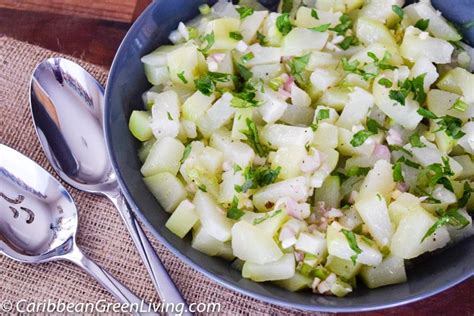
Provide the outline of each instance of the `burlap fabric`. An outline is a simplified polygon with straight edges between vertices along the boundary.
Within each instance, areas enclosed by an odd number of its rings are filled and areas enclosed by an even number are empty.
[[[85,253],[115,276],[139,296],[155,302],[159,301],[148,275],[135,249],[117,212],[106,199],[95,195],[84,193],[66,185],[78,206],[80,222],[78,236],[78,243]],[[13,148],[28,156],[54,175],[54,173],[42,151],[34,130],[29,108],[29,80],[35,65],[48,57],[61,55],[51,51],[4,37],[0,37],[0,142]],[[23,298],[30,302],[42,302],[50,299],[78,303],[94,303],[102,299],[113,302],[112,296],[90,277],[74,265],[64,262],[58,262],[35,265],[21,264],[0,255],[0,301],[9,300],[14,303]],[[171,276],[189,303],[196,302],[220,302],[223,313],[231,315],[245,314],[256,315],[293,315],[301,312],[264,303],[224,288],[183,263],[148,233]],[[108,70],[70,58],[80,64],[103,84],[106,80]]]

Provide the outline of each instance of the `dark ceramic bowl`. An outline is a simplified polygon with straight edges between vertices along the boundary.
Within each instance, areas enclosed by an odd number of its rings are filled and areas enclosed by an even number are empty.
[[[449,288],[471,276],[474,270],[474,243],[472,238],[447,249],[413,267],[408,270],[408,283],[369,290],[361,286],[348,296],[341,298],[315,295],[309,292],[292,293],[268,283],[257,283],[242,278],[239,272],[231,268],[229,263],[219,258],[210,257],[192,249],[189,239],[181,240],[165,228],[164,224],[169,216],[161,207],[146,187],[139,172],[141,164],[137,157],[138,143],[128,131],[128,120],[133,109],[142,109],[141,94],[150,87],[146,80],[140,58],[162,44],[166,43],[168,34],[177,27],[179,21],[186,21],[198,14],[198,6],[207,1],[189,0],[157,0],[150,5],[134,24],[120,46],[111,69],[106,90],[105,118],[107,143],[114,167],[125,195],[133,210],[153,234],[182,260],[186,263],[224,286],[263,301],[298,309],[318,311],[345,312],[363,311],[386,308],[408,303],[428,297]]]

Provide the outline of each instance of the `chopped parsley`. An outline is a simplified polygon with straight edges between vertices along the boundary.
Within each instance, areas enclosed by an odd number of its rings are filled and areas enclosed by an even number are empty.
[[[371,131],[363,130],[361,130],[354,134],[352,140],[351,138],[350,144],[354,147],[358,147],[365,143],[365,142],[370,136],[374,135]]]
[[[339,45],[341,49],[346,50],[351,46],[356,46],[359,44],[359,40],[354,36],[346,36],[342,42]]]
[[[180,163],[183,163],[189,156],[191,152],[192,148],[191,144],[187,144],[185,147],[182,158],[181,157]]]
[[[421,19],[417,21],[414,26],[419,29],[423,31],[426,31],[427,27],[428,28],[430,20],[428,19]]]
[[[412,157],[413,155],[412,153],[401,146],[399,145],[388,145],[391,152],[392,151],[400,151],[406,154],[407,155]]]
[[[207,54],[208,52],[212,47],[215,43],[215,36],[213,31],[212,33],[208,34],[205,35],[201,37],[201,41],[204,43],[202,44],[207,43],[205,47],[203,48],[201,48],[198,50],[204,54]]]
[[[173,120],[173,118],[170,113],[171,112],[167,112],[167,116],[168,120]]]
[[[349,62],[347,58],[343,57],[341,60],[343,67],[344,71],[345,71],[349,73],[353,73],[359,75],[365,80],[367,81],[376,77],[377,74],[368,72],[363,69],[364,68],[359,68],[360,62],[357,60],[352,61],[354,62]]]
[[[426,93],[424,90],[424,79],[427,73],[424,73],[412,79],[406,79],[400,86],[400,90],[390,90],[389,94],[389,98],[399,103],[400,105],[405,106],[406,102],[405,101],[411,91],[414,95],[414,99],[421,104],[426,100]]]
[[[242,6],[238,8],[236,8],[236,9],[240,16],[240,19],[243,19],[249,16],[253,15],[254,11],[254,9],[249,7]]]
[[[198,189],[202,191],[203,192],[207,192],[207,188],[206,185],[202,184],[200,185],[198,185]]]
[[[339,21],[340,23],[334,27],[329,30],[331,30],[335,32],[339,35],[345,35],[346,31],[350,29],[352,27],[353,23],[351,19],[347,14],[343,14],[340,18]]]
[[[259,217],[254,219],[253,224],[256,225],[257,225],[267,220],[268,219],[272,218],[281,213],[283,211],[280,209],[278,210],[277,210],[270,215],[269,212],[265,213],[264,216]]]
[[[327,119],[330,117],[330,113],[329,109],[323,109],[319,110],[316,116],[315,121],[314,123],[310,125],[310,126],[313,131],[316,131],[321,120]]]
[[[256,189],[259,187],[263,187],[267,185],[271,184],[275,182],[281,170],[281,166],[275,169],[271,169],[270,167],[265,166],[253,167],[254,166],[246,168],[243,174],[245,178],[244,184],[240,185],[236,185],[235,188],[236,192],[241,192],[245,193],[250,189]]]
[[[412,168],[418,169],[422,166],[402,156],[396,161],[402,163]]]
[[[459,213],[459,208],[450,208],[430,227],[423,237],[420,243],[421,243],[427,238],[434,234],[440,227],[447,225],[453,226],[460,230],[464,228],[470,224],[469,220]]]
[[[397,161],[393,166],[392,169],[392,173],[393,181],[396,182],[404,182],[404,177],[402,171],[402,163],[401,161]]]
[[[425,108],[421,107],[416,112],[425,118],[432,119],[438,119],[438,116],[431,111]]]
[[[409,141],[412,146],[413,147],[418,148],[422,148],[427,146],[421,141],[420,136],[418,133],[414,133],[409,137]]]
[[[460,98],[456,100],[456,101],[453,105],[451,109],[454,109],[461,112],[465,112],[469,106],[468,104],[461,100],[461,98]]]
[[[365,142],[370,136],[375,135],[377,134],[379,129],[384,130],[386,129],[383,127],[376,121],[374,119],[368,118],[367,121],[367,130],[363,130],[359,131],[353,135],[353,137],[350,142],[350,144],[354,147],[358,147],[365,143]]]
[[[439,117],[431,111],[425,108],[420,107],[417,111],[417,113],[426,118],[435,120],[440,128],[434,132],[444,131],[446,134],[454,139],[458,139],[464,136],[465,134],[461,129],[462,125],[462,121],[459,119],[448,115],[441,117]]]
[[[311,30],[319,32],[324,32],[328,30],[331,25],[330,23],[326,23],[328,24],[324,24],[314,27],[310,28]]]
[[[253,77],[253,73],[246,67],[243,64],[239,63],[237,64],[237,68],[241,77],[245,80],[243,81],[248,81],[249,79]]]
[[[185,84],[189,83],[187,82],[189,81],[185,78],[184,74],[185,72],[183,71],[177,74],[177,75],[180,80]]]
[[[454,191],[451,183],[449,177],[453,176],[454,174],[451,169],[449,162],[449,158],[443,156],[442,160],[443,164],[437,163],[432,164],[421,170],[417,178],[417,186],[424,188],[433,188],[435,185],[440,184],[444,186],[447,189],[452,192]]]
[[[370,170],[372,168],[368,167],[360,167],[354,166],[350,168],[349,168],[346,173],[346,176],[350,177],[357,176],[355,177],[362,176],[366,176]]]
[[[238,207],[239,201],[237,197],[235,196],[234,196],[231,204],[228,210],[227,211],[227,218],[238,220],[245,214],[243,210],[242,210]]]
[[[357,243],[357,240],[355,235],[353,232],[346,229],[341,229],[341,231],[340,231],[345,237],[350,247],[355,253],[355,255],[351,256],[351,260],[354,266],[356,263],[356,262],[358,255],[362,253],[362,251],[359,247]]]
[[[241,57],[241,60],[244,65],[246,63],[254,58],[255,58],[255,56],[253,52],[250,52],[246,54]]]
[[[196,89],[198,90],[203,94],[207,96],[210,96],[214,91],[218,82],[227,82],[231,80],[232,75],[224,73],[214,72],[208,72],[207,74],[199,78],[194,81],[195,83]]]
[[[288,61],[288,65],[290,69],[290,74],[295,78],[297,82],[301,84],[305,84],[306,83],[306,79],[304,76],[305,69],[309,62],[311,54],[307,54],[300,57],[295,57]]]
[[[257,41],[258,41],[260,45],[265,46],[267,44],[266,39],[266,38],[263,34],[258,31],[257,32]]]
[[[465,135],[465,133],[461,130],[462,126],[462,121],[458,118],[453,117],[448,115],[442,117],[437,120],[437,124],[439,125],[439,129],[434,132],[443,131],[446,133],[446,134],[454,139],[459,139]]]
[[[235,92],[233,93],[234,97],[231,102],[231,105],[236,108],[241,108],[256,107],[260,105],[258,101],[256,100],[255,99],[256,95],[256,91],[254,86],[252,83],[248,82],[243,85],[243,86],[240,92]]]
[[[387,88],[391,88],[393,85],[392,81],[386,78],[382,78],[380,79],[379,79],[378,83],[383,86]]]
[[[396,5],[392,5],[392,11],[398,16],[400,20],[402,20],[404,16],[404,12],[402,8],[400,6]]]
[[[239,32],[229,32],[229,37],[235,40],[239,41],[243,39],[243,37],[241,33]]]
[[[319,20],[319,16],[316,10],[314,9],[312,9],[311,12],[311,16],[317,20]]]
[[[373,60],[372,64],[377,68],[375,72],[368,72],[364,67],[371,64],[361,65],[360,61],[356,60],[349,62],[347,58],[342,58],[341,60],[343,68],[346,72],[356,74],[362,77],[366,81],[373,79],[380,73],[380,70],[386,70],[388,69],[393,70],[398,68],[396,66],[390,65],[389,60],[390,62],[391,55],[387,50],[381,60],[372,52],[368,52],[367,55]]]
[[[282,35],[286,36],[293,28],[293,26],[290,20],[289,14],[288,13],[284,13],[279,16],[278,17],[276,21],[276,26],[278,30]]]
[[[474,189],[470,186],[468,182],[466,181],[463,186],[463,194],[461,198],[458,202],[458,207],[462,208],[466,206],[471,196],[471,193],[474,192]]]
[[[259,133],[256,125],[254,121],[249,118],[246,119],[247,130],[242,131],[242,133],[246,136],[248,141],[250,145],[254,150],[260,157],[264,157],[268,154],[269,150],[267,147],[260,142]]]

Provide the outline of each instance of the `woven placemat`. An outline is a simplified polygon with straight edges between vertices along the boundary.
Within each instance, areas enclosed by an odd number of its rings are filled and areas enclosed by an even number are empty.
[[[66,185],[78,206],[80,222],[78,236],[78,243],[85,253],[125,284],[138,295],[150,301],[159,302],[158,298],[146,271],[127,233],[118,213],[106,199],[95,195],[84,193]],[[0,142],[13,148],[33,159],[48,171],[54,173],[41,149],[34,130],[29,108],[29,82],[31,74],[36,64],[49,57],[62,55],[45,49],[5,37],[0,37]],[[70,303],[94,303],[100,300],[114,301],[111,295],[90,277],[74,265],[64,262],[58,262],[35,265],[21,264],[0,255],[0,301],[16,302],[21,299],[31,302],[55,301],[59,300]],[[245,314],[254,315],[292,315],[302,313],[296,310],[290,310],[261,302],[223,287],[183,263],[155,239],[148,234],[171,276],[189,303],[214,302],[221,304],[221,312],[231,315]],[[101,82],[105,83],[107,75],[106,69],[70,58],[80,64]]]

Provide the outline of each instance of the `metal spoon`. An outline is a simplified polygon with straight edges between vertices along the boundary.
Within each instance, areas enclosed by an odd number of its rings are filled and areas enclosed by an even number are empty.
[[[78,224],[78,216],[76,207],[71,197],[64,187],[47,172],[34,162],[18,152],[0,143],[0,208],[2,212],[0,219],[0,253],[22,263],[39,263],[57,260],[66,260],[74,263],[86,271],[108,290],[119,302],[140,305],[143,301],[107,272],[83,254],[76,244],[75,237]]]
[[[161,300],[167,303],[183,304],[187,306],[179,291],[171,279],[128,205],[119,187],[115,174],[108,156],[103,131],[103,115],[104,91],[101,85],[83,68],[71,61],[61,58],[51,58],[40,63],[35,70],[32,77],[30,89],[30,104],[37,133],[45,153],[53,167],[63,180],[72,186],[80,190],[104,195],[110,199],[118,210],[149,273]]]

